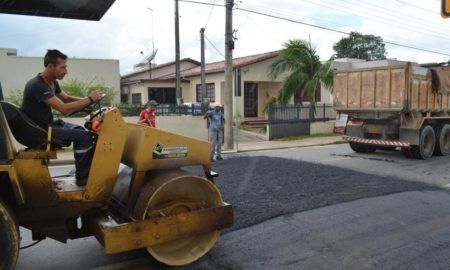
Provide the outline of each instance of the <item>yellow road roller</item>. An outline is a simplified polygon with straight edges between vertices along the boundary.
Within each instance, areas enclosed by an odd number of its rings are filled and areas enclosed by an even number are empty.
[[[13,269],[17,260],[20,240],[18,227],[21,226],[30,229],[34,240],[41,240],[47,237],[63,242],[72,239],[95,236],[107,254],[111,254],[144,248],[157,260],[168,265],[185,265],[197,260],[210,250],[218,239],[221,230],[233,224],[233,208],[224,202],[214,180],[217,175],[211,171],[210,144],[204,141],[141,125],[126,123],[117,108],[101,108],[88,119],[86,127],[94,121],[102,123],[92,131],[95,150],[86,186],[76,186],[74,175],[50,176],[48,163],[57,158],[56,143],[51,136],[51,129],[44,130],[37,126],[15,105],[2,101],[0,108],[0,215],[0,269]],[[202,167],[204,175],[197,175],[182,169],[183,166],[197,165]],[[29,148],[17,151],[14,146],[13,139]]]

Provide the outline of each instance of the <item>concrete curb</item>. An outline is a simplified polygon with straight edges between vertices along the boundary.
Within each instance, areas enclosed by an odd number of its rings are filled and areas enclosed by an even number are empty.
[[[239,130],[239,132],[246,134],[250,136],[254,136],[265,141],[268,141],[267,136],[265,135],[260,134],[253,132],[243,130]]]
[[[230,154],[233,153],[255,152],[260,151],[265,151],[282,149],[295,148],[301,148],[318,146],[322,146],[338,144],[342,144],[349,143],[346,141],[337,141],[333,142],[325,143],[308,145],[288,146],[284,146],[270,147],[258,149],[239,150],[239,151],[234,150],[229,152]],[[228,152],[222,151],[222,153],[227,153],[228,155]]]

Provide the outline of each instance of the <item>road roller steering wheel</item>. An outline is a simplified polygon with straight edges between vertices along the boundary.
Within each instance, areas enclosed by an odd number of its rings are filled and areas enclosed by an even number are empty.
[[[89,104],[83,108],[77,111],[70,114],[68,115],[71,116],[80,112],[85,112],[86,114],[90,114],[94,111],[96,106],[98,111],[95,115],[95,116],[91,116],[91,120],[96,116],[101,113],[101,101],[107,95],[104,93],[103,92],[99,100],[94,103]]]

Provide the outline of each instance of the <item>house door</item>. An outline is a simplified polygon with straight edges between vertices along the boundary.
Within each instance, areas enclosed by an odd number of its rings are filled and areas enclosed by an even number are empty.
[[[244,83],[244,117],[257,117],[258,115],[258,90],[257,83],[252,82],[248,83],[246,83],[248,82]]]

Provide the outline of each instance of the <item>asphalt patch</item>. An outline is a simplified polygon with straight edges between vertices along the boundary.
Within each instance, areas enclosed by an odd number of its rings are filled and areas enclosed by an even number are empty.
[[[280,216],[359,199],[409,191],[432,190],[441,190],[439,187],[417,182],[397,178],[372,175],[332,166],[289,159],[261,156],[253,156],[251,157],[234,157],[218,162],[213,163],[213,170],[218,172],[220,176],[216,182],[225,201],[233,206],[235,214],[235,221],[233,227],[226,229],[224,233],[255,225],[272,218]]]

